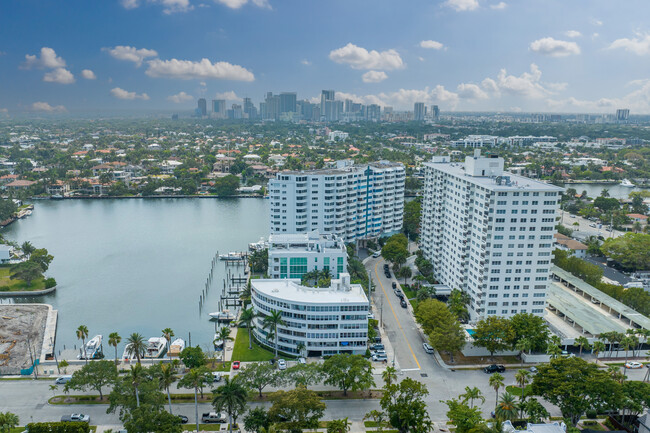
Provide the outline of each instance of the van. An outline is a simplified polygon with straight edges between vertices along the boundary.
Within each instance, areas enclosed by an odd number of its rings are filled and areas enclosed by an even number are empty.
[[[72,379],[72,375],[62,375],[64,376],[60,376],[55,380],[55,384],[58,385],[65,384],[71,380]]]

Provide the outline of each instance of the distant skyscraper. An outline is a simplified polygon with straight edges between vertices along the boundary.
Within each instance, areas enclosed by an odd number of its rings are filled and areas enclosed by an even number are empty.
[[[224,118],[226,115],[226,100],[220,99],[215,99],[217,100],[212,100],[212,111],[215,116],[219,118]]]
[[[343,110],[343,102],[339,100],[340,104],[340,110],[339,105],[335,99],[335,90],[322,90],[321,98],[321,102],[320,109],[321,119],[328,121],[335,121],[339,119],[339,115]]]
[[[629,116],[630,110],[628,109],[617,109],[616,112],[616,120],[620,122],[621,121],[625,122],[629,120]]]
[[[379,105],[375,104],[371,104],[366,107],[366,118],[368,121],[372,121],[376,122],[381,120],[381,108]]]
[[[206,116],[207,114],[207,104],[206,99],[202,98],[201,97],[198,101],[198,110],[201,116]]]
[[[425,104],[422,102],[416,102],[414,105],[414,120],[417,121],[423,121],[425,117],[426,111]]]
[[[250,119],[256,119],[257,117],[257,110],[253,103],[252,104],[251,98],[245,97],[243,100],[243,112],[249,120]]]
[[[437,105],[432,105],[431,108],[431,115],[434,121],[438,121],[440,113],[439,108]]]
[[[283,92],[279,94],[280,104],[280,114],[285,113],[294,113],[298,110],[296,108],[297,94],[294,92]]]
[[[265,100],[265,111],[264,120],[279,120],[280,114],[280,97],[277,95],[275,95],[271,92],[267,92]]]

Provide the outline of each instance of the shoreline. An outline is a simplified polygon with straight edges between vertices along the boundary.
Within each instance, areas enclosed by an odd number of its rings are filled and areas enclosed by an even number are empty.
[[[14,292],[6,291],[0,291],[0,298],[24,297],[25,296],[40,296],[48,294],[53,292],[58,288],[55,286],[50,288],[41,290],[29,291],[12,291]]]

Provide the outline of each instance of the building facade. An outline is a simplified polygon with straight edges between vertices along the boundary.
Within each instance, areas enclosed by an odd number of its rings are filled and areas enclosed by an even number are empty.
[[[382,161],[375,163],[359,165],[350,165],[348,161],[338,161],[336,169],[279,172],[268,184],[271,205],[270,233],[305,233],[315,230],[325,234],[332,234],[342,237],[346,243],[362,239],[375,238],[401,229],[403,220],[405,168],[402,164]]]
[[[443,284],[463,290],[470,295],[469,311],[472,321],[494,315],[507,317],[522,312],[543,315],[549,281],[555,229],[555,218],[562,188],[540,182],[503,171],[504,160],[493,155],[483,158],[477,149],[474,155],[466,157],[465,164],[449,162],[449,157],[434,157],[432,162],[425,164],[425,183],[421,221],[421,246],[426,258],[433,263],[435,276]]]
[[[342,238],[329,234],[321,234],[317,231],[301,234],[273,234],[269,235],[268,264],[268,273],[271,278],[278,279],[295,278],[300,279],[306,273],[316,270],[320,271],[328,269],[332,278],[339,278],[347,269],[347,250]]]
[[[349,274],[342,274],[340,279],[333,280],[329,288],[313,288],[300,285],[300,280],[286,280],[266,279],[251,280],[251,303],[256,316],[252,332],[258,342],[272,348],[275,348],[275,337],[270,328],[264,328],[264,318],[274,311],[281,312],[284,324],[277,326],[278,351],[296,355],[301,354],[300,348],[304,346],[308,356],[316,356],[331,355],[340,353],[365,354],[367,348],[368,318],[368,299],[361,285],[351,284]]]

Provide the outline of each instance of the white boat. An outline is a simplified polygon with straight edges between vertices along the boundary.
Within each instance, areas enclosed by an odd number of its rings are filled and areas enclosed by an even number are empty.
[[[185,341],[180,338],[176,338],[170,345],[169,351],[169,355],[170,357],[175,356],[179,356],[182,351],[185,347]]]
[[[130,361],[135,360],[138,358],[134,355],[136,354],[130,354],[129,352],[131,345],[132,344],[127,344],[125,347],[122,357],[122,360],[125,361]]]
[[[235,315],[228,310],[224,310],[222,311],[209,313],[209,316],[213,319],[214,319],[220,322],[229,322],[234,320],[235,319]]]
[[[623,180],[620,184],[620,186],[627,187],[631,188],[635,186],[633,183],[632,183],[627,179],[623,179]]]
[[[219,335],[215,333],[214,336],[213,340],[214,348],[217,349],[222,349],[224,344],[223,340],[219,338]]]
[[[166,338],[162,337],[153,337],[148,339],[148,343],[145,351],[144,358],[160,358],[165,354],[167,346],[167,342]]]
[[[230,252],[227,254],[223,254],[219,255],[220,260],[244,260],[246,256],[244,253],[236,252]]]
[[[249,243],[249,250],[253,252],[256,251],[261,251],[267,248],[268,248],[268,243],[265,241],[264,237],[261,237],[259,242]]]
[[[86,343],[79,356],[78,355],[78,359],[93,359],[101,357],[101,351],[102,335],[96,335]]]

